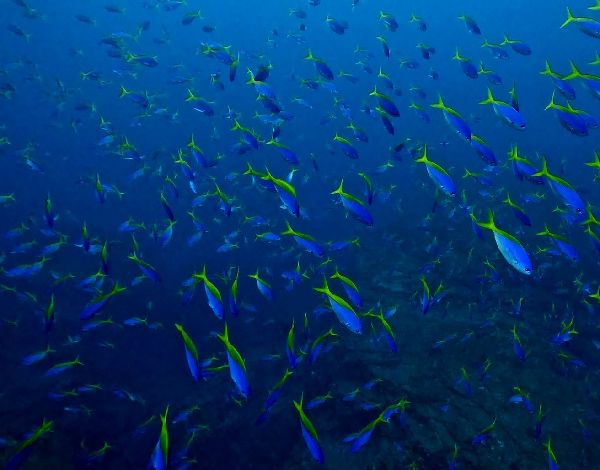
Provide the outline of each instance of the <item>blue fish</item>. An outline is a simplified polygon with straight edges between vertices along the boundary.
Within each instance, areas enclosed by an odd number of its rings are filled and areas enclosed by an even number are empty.
[[[438,97],[438,102],[430,105],[431,107],[442,110],[445,119],[448,124],[455,129],[459,136],[470,142],[472,137],[472,133],[469,125],[468,124],[457,111],[450,107],[445,104],[441,96]]]
[[[425,144],[421,157],[415,160],[415,162],[424,163],[426,166],[427,172],[429,176],[440,190],[445,194],[451,197],[455,197],[457,193],[456,187],[452,179],[445,169],[436,163],[428,159],[427,152],[427,147]]]
[[[297,243],[299,245],[308,252],[318,257],[324,256],[325,252],[324,248],[310,235],[295,231],[290,225],[286,220],[287,229],[280,234],[288,236],[292,236]]]
[[[314,288],[315,291],[323,294],[327,297],[331,307],[340,322],[341,323],[354,333],[358,334],[362,334],[362,325],[359,317],[351,305],[345,300],[331,291],[329,288],[326,278],[324,278],[324,285],[320,288]]]
[[[225,324],[224,329],[224,333],[217,336],[223,343],[225,347],[227,356],[230,374],[231,378],[235,385],[237,390],[244,399],[247,399],[250,395],[251,390],[248,382],[245,362],[236,348],[231,343],[229,339],[227,322]]]
[[[565,205],[579,217],[584,216],[586,209],[586,207],[584,202],[572,186],[565,180],[549,172],[546,159],[544,159],[542,170],[532,175],[534,177],[541,177],[546,179],[552,189],[563,201]]]
[[[493,232],[498,249],[507,262],[516,270],[526,275],[531,275],[533,272],[533,267],[529,256],[527,252],[520,242],[513,236],[506,232],[500,229],[495,225],[493,212],[489,210],[489,222],[478,222],[472,213],[471,218],[476,224]]]
[[[303,410],[303,393],[299,402],[293,401],[294,406],[299,415],[301,431],[306,444],[312,456],[317,463],[324,464],[324,455],[319,440],[316,429]]]
[[[577,17],[573,15],[569,7],[567,7],[567,18],[561,26],[563,28],[568,25],[573,23],[579,28],[581,32],[588,36],[595,38],[600,38],[600,22],[594,18],[584,17]]]
[[[168,405],[164,414],[160,414],[161,426],[161,431],[150,460],[149,467],[153,470],[167,470],[169,458],[169,437],[167,423],[167,418],[169,409]]]
[[[501,117],[510,127],[519,130],[525,130],[526,126],[526,121],[515,105],[511,104],[495,99],[490,88],[487,88],[487,98],[481,101],[480,104],[491,104],[497,116]]]
[[[184,343],[186,358],[190,372],[193,378],[197,382],[199,382],[201,375],[201,367],[198,352],[196,347],[193,341],[184,329],[182,325],[176,323],[175,326],[177,330],[180,334]]]
[[[224,309],[221,294],[217,287],[208,278],[206,272],[206,266],[203,266],[202,272],[193,274],[194,280],[203,282],[204,284],[207,301],[209,306],[215,315],[219,320],[223,320],[224,316]]]
[[[494,152],[491,147],[488,146],[483,139],[475,135],[471,135],[471,146],[486,164],[492,166],[497,166],[497,159]]]
[[[120,286],[118,282],[116,282],[113,287],[111,291],[106,294],[100,294],[87,304],[84,308],[80,313],[80,320],[86,321],[90,319],[102,310],[106,305],[109,300],[116,295],[126,290],[126,288]]]
[[[332,194],[339,195],[343,206],[356,220],[368,226],[372,226],[374,222],[371,214],[364,203],[356,197],[348,193],[344,192],[343,187],[343,179],[342,179],[338,188],[331,193]]]

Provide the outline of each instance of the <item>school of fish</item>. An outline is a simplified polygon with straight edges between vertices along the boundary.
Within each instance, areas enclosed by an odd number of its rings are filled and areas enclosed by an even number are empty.
[[[435,7],[435,2],[376,2],[372,0],[315,0],[253,2],[176,0],[57,2],[6,0],[2,22],[3,55],[0,59],[0,378],[0,467],[5,468],[335,468],[600,468],[600,329],[600,40],[600,4],[548,2],[541,13],[532,6],[500,1],[491,6],[465,2]]]

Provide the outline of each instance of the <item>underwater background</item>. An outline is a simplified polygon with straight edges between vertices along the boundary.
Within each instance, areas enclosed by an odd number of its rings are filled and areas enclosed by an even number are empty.
[[[600,2],[518,2],[350,0],[242,1],[151,0],[79,1],[3,0],[0,33],[0,468],[47,469],[246,468],[467,469],[600,468],[600,332],[600,130]]]

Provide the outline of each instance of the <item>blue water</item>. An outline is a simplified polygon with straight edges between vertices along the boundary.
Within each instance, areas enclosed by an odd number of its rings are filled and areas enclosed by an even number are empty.
[[[3,2],[0,33],[0,466],[7,469],[280,468],[513,468],[598,468],[599,379],[600,163],[597,158],[600,69],[597,53],[600,11],[587,2],[400,2],[357,0],[179,2],[174,0],[55,2],[14,0]],[[482,103],[490,87],[497,110],[525,120],[525,129],[517,130]],[[536,173],[546,159],[549,175],[527,176],[508,157],[514,147]],[[479,136],[497,158],[494,166],[480,158],[471,145]],[[469,79],[460,65],[469,62],[479,74]],[[503,83],[492,83],[479,66],[494,71]],[[469,31],[463,14],[479,25],[481,35]],[[562,27],[569,5],[575,20]],[[555,78],[540,73],[548,60]],[[440,96],[448,109],[433,109]],[[497,228],[486,225],[491,210]],[[343,195],[332,194],[343,180]],[[575,96],[558,90],[571,85]]]

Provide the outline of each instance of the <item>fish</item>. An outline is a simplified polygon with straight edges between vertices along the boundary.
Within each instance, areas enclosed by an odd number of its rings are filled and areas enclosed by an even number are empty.
[[[368,226],[372,226],[374,223],[373,218],[366,206],[361,200],[343,190],[343,180],[341,180],[339,187],[330,194],[339,195],[339,196],[343,206],[356,220]]]
[[[224,307],[221,294],[219,290],[209,278],[208,278],[205,265],[204,265],[201,273],[196,273],[192,276],[195,282],[203,282],[208,305],[216,317],[220,320],[224,320]]]
[[[267,300],[272,301],[273,299],[273,294],[272,290],[271,285],[259,276],[258,268],[256,272],[257,273],[248,275],[249,278],[255,279],[257,288],[261,295],[267,299]]]
[[[549,172],[546,159],[543,159],[543,165],[541,170],[530,176],[544,178],[549,184],[552,190],[563,200],[564,204],[578,216],[580,217],[584,215],[586,210],[586,207],[584,202],[572,186],[565,180]]]
[[[324,256],[325,252],[324,248],[311,236],[307,234],[295,231],[286,220],[287,229],[280,234],[287,236],[292,236],[299,246],[308,252],[314,255],[319,258]]]
[[[87,321],[89,320],[103,310],[111,298],[125,291],[127,289],[125,287],[121,287],[117,281],[108,293],[104,294],[99,294],[88,303],[80,313],[79,318],[83,321]]]
[[[311,49],[309,49],[306,56],[303,59],[313,62],[316,70],[319,75],[324,79],[331,82],[334,78],[334,74],[332,70],[326,62],[322,59],[318,57],[314,56]]]
[[[576,250],[573,245],[569,242],[567,238],[561,235],[551,232],[548,228],[546,224],[543,231],[536,234],[536,235],[541,236],[548,237],[556,246],[560,252],[572,262],[576,262],[579,260],[579,256]]]
[[[303,406],[303,401],[304,395],[302,394],[299,402],[293,401],[294,406],[299,415],[301,432],[307,446],[313,458],[317,463],[322,465],[325,463],[324,454],[320,444],[317,432],[314,426],[304,411]]]
[[[560,6],[541,1],[404,6],[361,1],[254,4],[213,2],[209,7],[183,0],[80,2],[74,10],[62,2],[7,1],[3,6],[3,58],[0,62],[0,226],[0,322],[3,431],[0,435],[0,454],[6,467],[174,468],[387,467],[410,468],[593,467],[600,459],[594,427],[597,354],[600,342],[594,326],[600,307],[597,267],[600,251],[599,51],[600,0]]]
[[[54,430],[54,422],[44,419],[41,425],[34,430],[26,439],[19,443],[16,453],[8,461],[6,465],[6,469],[15,469],[20,467],[28,458],[37,444],[39,440]]]
[[[238,392],[244,399],[248,399],[251,392],[247,377],[245,362],[236,348],[231,343],[229,339],[228,328],[227,323],[224,324],[224,332],[222,335],[218,335],[219,340],[224,344],[226,351],[231,378],[235,385]]]
[[[500,44],[501,46],[508,45],[518,54],[525,56],[529,56],[532,54],[532,50],[530,46],[526,43],[520,40],[511,39],[506,35],[504,35],[504,39]]]
[[[188,367],[193,378],[197,383],[202,376],[201,363],[200,365],[198,351],[193,341],[188,334],[184,329],[182,325],[175,323],[175,327],[180,334],[184,343],[184,348],[185,350]]]
[[[568,6],[566,9],[567,14],[567,18],[560,27],[563,28],[571,24],[575,24],[580,30],[583,33],[594,38],[600,38],[600,22],[593,18],[585,17],[577,17],[572,14],[571,10]]]
[[[349,140],[341,136],[336,133],[334,137],[333,141],[337,143],[337,144],[345,155],[354,160],[359,158],[359,154],[356,148],[351,144]]]
[[[509,104],[503,101],[498,100],[493,97],[491,89],[488,87],[487,94],[487,98],[481,101],[480,104],[491,104],[497,116],[501,117],[510,127],[521,131],[526,129],[526,122],[518,109],[518,105],[516,108],[513,104]]]
[[[471,141],[472,133],[469,125],[468,124],[457,111],[450,107],[445,104],[441,96],[438,97],[438,102],[430,105],[432,107],[441,110],[447,123],[454,128],[458,135],[464,139],[469,142]]]
[[[144,275],[155,282],[161,282],[162,278],[156,269],[152,265],[141,259],[134,253],[133,253],[128,256],[128,258],[135,263],[143,274]]]
[[[169,454],[169,436],[167,420],[168,416],[169,406],[166,406],[165,413],[160,415],[161,427],[160,435],[150,459],[149,466],[155,470],[165,470],[168,468]]]
[[[525,226],[532,226],[531,219],[526,213],[519,205],[512,201],[509,194],[507,194],[507,198],[503,202],[507,204],[511,209],[516,218]]]
[[[425,164],[429,176],[432,180],[443,193],[451,197],[455,197],[457,193],[456,187],[448,172],[436,163],[428,159],[427,152],[427,148],[426,144],[423,148],[421,156],[414,161],[416,162]]]
[[[348,277],[340,273],[336,267],[335,273],[329,278],[332,279],[338,280],[340,281],[345,292],[351,303],[357,308],[363,307],[363,301],[360,295],[359,290],[355,283]]]
[[[459,61],[462,71],[468,78],[473,79],[478,78],[478,69],[470,59],[466,57],[460,55],[458,48],[456,48],[455,56],[454,54],[453,59]]]
[[[469,16],[465,15],[462,15],[458,17],[460,20],[464,21],[465,25],[470,33],[476,35],[482,35],[481,30],[475,20]]]
[[[487,229],[493,232],[497,247],[504,258],[514,269],[521,273],[530,276],[533,272],[533,267],[528,253],[518,239],[503,230],[498,228],[495,224],[493,211],[488,211],[488,222],[481,222],[477,220],[473,214],[471,214],[472,220],[479,226]]]
[[[324,285],[319,288],[312,288],[317,292],[323,294],[327,297],[331,308],[341,323],[352,332],[356,334],[362,334],[362,325],[359,317],[352,306],[344,299],[331,291],[329,288],[326,278],[323,278]]]

